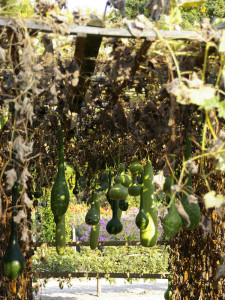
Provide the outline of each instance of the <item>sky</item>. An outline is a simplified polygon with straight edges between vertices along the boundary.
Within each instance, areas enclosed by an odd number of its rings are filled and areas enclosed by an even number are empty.
[[[68,6],[68,7],[70,11],[76,8],[80,8],[84,10],[85,12],[88,7],[91,10],[99,12],[97,13],[103,15],[106,3],[107,0],[67,0]],[[107,11],[109,9],[108,7]]]

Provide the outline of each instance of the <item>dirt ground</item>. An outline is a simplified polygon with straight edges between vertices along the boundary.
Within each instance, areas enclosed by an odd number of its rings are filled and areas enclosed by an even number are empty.
[[[33,298],[36,300],[89,300],[132,300],[164,300],[164,293],[167,288],[168,284],[167,279],[158,279],[154,282],[145,281],[141,280],[137,281],[133,281],[131,284],[123,279],[116,279],[116,283],[111,284],[104,279],[100,279],[101,294],[97,296],[97,279],[86,280],[72,279],[71,282],[72,286],[68,287],[66,283],[63,289],[59,289],[59,281],[51,279],[48,282],[45,287],[41,287],[38,294]]]

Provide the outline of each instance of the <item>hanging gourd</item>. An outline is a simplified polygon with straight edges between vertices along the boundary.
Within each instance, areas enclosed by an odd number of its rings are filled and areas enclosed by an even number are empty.
[[[115,234],[115,235],[121,232],[123,228],[123,226],[118,217],[118,201],[116,200],[114,200],[112,204],[112,209],[113,215],[111,220],[107,223],[106,228],[107,232],[110,234]]]
[[[125,201],[127,200],[119,200],[119,208],[123,211],[127,211],[129,206],[128,202]]]
[[[95,225],[92,225],[90,235],[90,248],[93,250],[97,248],[98,244],[99,235],[100,229],[100,224],[99,222]],[[99,216],[99,220],[100,220],[100,203],[99,199],[98,194],[95,190],[93,193],[93,200],[95,207],[96,210]]]
[[[121,176],[119,174],[117,177],[116,175],[115,181],[114,179],[115,183],[114,186],[110,188],[109,193],[109,198],[112,200],[123,200],[127,198],[128,194],[128,192],[126,188],[121,184],[122,180]]]
[[[97,225],[99,223],[100,219],[100,217],[98,211],[96,209],[93,197],[93,192],[92,195],[92,200],[91,207],[86,214],[85,219],[86,224],[91,225]]]
[[[128,191],[129,195],[132,196],[139,196],[141,191],[141,184],[138,184],[137,180],[137,176],[135,173],[133,176],[132,185],[129,186]]]
[[[108,202],[112,207],[112,201],[109,196],[109,192],[111,188],[112,178],[111,169],[109,169],[109,178],[108,189],[106,195],[106,197]]]
[[[61,255],[65,252],[66,241],[65,240],[65,214],[67,210],[69,202],[69,192],[65,176],[64,159],[63,136],[62,129],[63,128],[59,127],[58,132],[58,170],[55,181],[52,188],[51,195],[51,209],[54,216],[54,220],[56,224],[56,249],[58,254]]]
[[[171,286],[172,278],[170,274],[168,277],[168,287],[166,291],[164,293],[164,299],[167,300],[172,300],[172,291]]]
[[[136,174],[141,174],[143,171],[143,167],[139,162],[137,159],[134,159],[133,163],[129,166],[131,167],[129,168],[131,173],[135,175]]]
[[[143,204],[144,210],[149,221],[148,225],[147,225],[146,229],[141,229],[140,232],[140,237],[141,245],[147,247],[151,247],[155,245],[157,241],[157,210],[155,206],[154,200],[154,194],[153,175],[153,171],[152,164],[150,160],[149,159],[144,167],[143,180]]]
[[[18,224],[14,221],[14,217],[18,216],[17,215],[17,208],[16,208],[18,197],[19,199],[19,185],[16,181],[12,189],[12,219],[11,232],[7,248],[5,254],[3,258],[3,270],[6,277],[12,280],[13,280],[17,278],[23,273],[25,266],[25,260],[23,255],[18,244]]]
[[[147,216],[144,210],[143,199],[143,187],[142,185],[140,196],[140,208],[139,212],[136,217],[135,222],[137,227],[140,229],[145,230],[148,225],[149,221]]]
[[[162,222],[163,227],[166,238],[167,239],[169,239],[175,236],[182,228],[182,219],[178,212],[177,211],[175,204],[175,200],[173,200],[173,201],[170,208],[168,213],[164,218]]]
[[[186,230],[192,230],[196,228],[199,224],[201,217],[201,213],[200,208],[198,203],[194,203],[190,204],[188,200],[188,198],[192,193],[192,177],[190,171],[189,172],[188,176],[187,174],[188,179],[186,184],[186,188],[187,190],[183,195],[181,201],[181,202],[186,213],[188,214],[190,222],[189,226],[187,226],[186,221],[184,218],[182,218],[183,226]],[[186,136],[186,148],[185,159],[188,160],[191,158],[191,140],[189,132]]]
[[[56,223],[58,223],[67,210],[69,202],[69,192],[65,176],[64,159],[64,158],[63,135],[61,126],[60,128],[59,126],[58,133],[58,170],[55,181],[52,188],[51,195],[51,209],[54,215],[54,219]]]
[[[124,173],[121,173],[122,182],[121,183],[124,187],[129,188],[129,187],[132,183],[132,179],[131,178],[128,174]]]

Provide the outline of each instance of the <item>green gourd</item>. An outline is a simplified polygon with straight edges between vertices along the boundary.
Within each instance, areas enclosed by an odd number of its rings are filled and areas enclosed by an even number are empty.
[[[112,206],[112,201],[109,196],[109,192],[111,188],[112,178],[111,170],[109,170],[109,180],[108,189],[106,195],[107,200],[110,205]]]
[[[120,175],[122,179],[122,180],[121,184],[127,188],[130,188],[128,187],[132,184],[132,180],[130,176],[125,173],[121,173]]]
[[[125,164],[124,163],[120,163],[118,170],[119,175],[120,174],[124,172],[125,170]]]
[[[128,194],[128,192],[126,188],[120,183],[116,183],[113,187],[110,188],[109,193],[109,198],[112,200],[123,200],[127,198]]]
[[[59,222],[57,223],[56,224],[56,250],[59,255],[63,255],[65,251],[66,244],[65,231],[65,213],[61,218]]]
[[[174,237],[182,228],[182,219],[178,212],[177,211],[175,204],[175,201],[173,201],[170,208],[168,213],[163,220],[162,224],[166,238],[167,239]]]
[[[127,211],[129,206],[128,202],[125,201],[127,200],[119,200],[119,207],[121,210],[122,211]]]
[[[137,175],[135,175],[137,174],[133,175],[133,179],[132,184],[128,189],[128,192],[130,196],[139,196],[141,191],[141,186],[142,185],[138,184],[137,179]]]
[[[113,214],[112,219],[107,223],[106,228],[107,232],[110,234],[115,234],[115,235],[121,232],[123,228],[123,226],[118,217],[118,201],[116,200],[114,200],[112,204],[112,208]]]
[[[10,279],[13,280],[17,278],[23,273],[25,266],[25,260],[23,255],[18,244],[18,225],[14,220],[13,218],[17,216],[17,209],[16,207],[17,201],[19,197],[19,185],[16,181],[12,189],[12,217],[11,232],[7,248],[5,254],[3,258],[3,268],[5,276]]]
[[[143,204],[144,210],[149,221],[148,225],[147,225],[146,229],[140,230],[140,237],[141,245],[147,247],[151,247],[155,245],[157,241],[157,211],[155,207],[154,198],[153,171],[152,164],[150,160],[149,159],[144,167],[143,180],[142,185],[143,183]]]
[[[91,225],[97,225],[99,223],[100,219],[100,217],[98,211],[96,209],[95,204],[93,200],[93,193],[92,196],[92,200],[93,202],[91,203],[91,207],[88,211],[85,217],[85,220],[86,224]]]
[[[143,201],[143,185],[141,189],[140,200],[140,208],[139,212],[136,217],[135,222],[137,227],[140,229],[145,230],[148,225],[149,221],[147,216],[144,210]]]
[[[100,229],[100,223],[99,223],[95,225],[92,225],[90,235],[90,248],[93,250],[97,248],[98,244],[99,235]],[[93,194],[93,199],[96,210],[98,212],[99,218],[100,220],[100,203],[98,195],[98,193],[94,191]]]
[[[172,279],[170,274],[168,277],[168,287],[164,294],[164,299],[167,300],[172,300],[172,292],[171,285]]]
[[[69,203],[69,192],[65,176],[64,161],[64,157],[63,136],[62,129],[63,128],[59,127],[58,132],[58,147],[59,151],[58,158],[58,170],[54,184],[52,188],[51,195],[51,209],[54,215],[55,224],[56,223],[58,223],[63,215],[66,213]]]
[[[186,221],[184,218],[182,218],[183,226],[186,230],[192,230],[196,228],[199,224],[201,217],[201,212],[198,203],[194,204],[190,204],[188,200],[188,196],[191,195],[192,185],[192,177],[190,172],[188,175],[188,178],[186,186],[186,193],[183,193],[183,195],[181,201],[182,204],[185,211],[188,215],[190,220],[190,224],[187,228]],[[191,140],[189,132],[186,136],[186,149],[185,158],[186,160],[190,159],[191,155]]]
[[[137,159],[134,159],[133,163],[130,165],[130,172],[133,174],[141,174],[143,171],[143,167],[139,162]]]

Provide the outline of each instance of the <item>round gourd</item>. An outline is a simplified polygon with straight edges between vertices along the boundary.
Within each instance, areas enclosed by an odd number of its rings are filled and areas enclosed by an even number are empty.
[[[122,183],[122,179],[121,175],[117,175],[114,180],[115,184],[119,184]]]
[[[128,191],[129,195],[132,196],[139,196],[141,191],[141,185],[137,183],[137,175],[134,175],[133,179],[132,184],[133,185],[129,186]]]
[[[115,184],[114,186],[110,188],[109,193],[109,198],[112,200],[122,200],[126,199],[128,195],[128,191],[127,190],[123,185],[119,183],[120,184]]]
[[[144,211],[144,209],[141,209],[137,215],[136,218],[135,222],[137,227],[142,230],[146,229],[148,225],[149,221],[147,216]]]
[[[139,174],[143,172],[143,167],[139,162],[138,160],[134,160],[132,164],[130,166],[130,171],[132,174],[136,174],[140,173]]]
[[[129,203],[124,200],[120,200],[119,203],[119,208],[123,211],[127,211],[128,210],[128,206],[130,206],[127,204]]]
[[[163,220],[162,224],[166,238],[171,238],[173,237],[181,230],[182,226],[182,219],[178,212],[177,211],[175,206],[175,202],[173,202],[170,208],[168,213]]]
[[[125,164],[124,163],[120,163],[118,170],[118,172],[119,174],[125,171]]]
[[[91,208],[88,211],[85,217],[85,220],[86,224],[91,225],[97,225],[99,222],[100,221],[100,217],[98,211],[96,209],[94,202],[91,204]]]
[[[128,187],[132,184],[132,180],[130,176],[124,173],[123,173],[119,176],[121,176],[122,180],[121,184],[127,188],[130,188]]]

